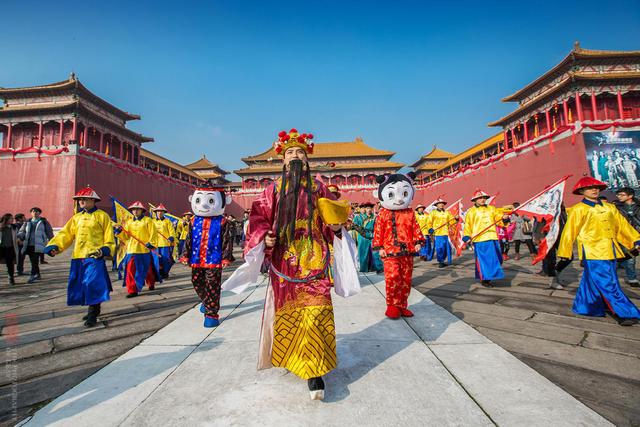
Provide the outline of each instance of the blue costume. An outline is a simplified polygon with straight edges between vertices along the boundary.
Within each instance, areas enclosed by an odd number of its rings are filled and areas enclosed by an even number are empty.
[[[383,264],[377,251],[372,251],[372,243],[375,221],[374,215],[369,216],[364,213],[362,213],[355,216],[353,220],[353,228],[358,232],[357,243],[359,263],[361,272],[369,272],[374,271],[379,272],[383,271]]]

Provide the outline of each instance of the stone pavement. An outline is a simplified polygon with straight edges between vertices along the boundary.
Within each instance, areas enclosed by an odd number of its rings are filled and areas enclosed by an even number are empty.
[[[549,279],[536,274],[540,269],[540,265],[532,266],[528,255],[519,261],[509,260],[504,263],[506,278],[496,282],[497,288],[489,289],[480,287],[473,277],[473,255],[469,252],[454,261],[454,266],[442,270],[430,262],[417,261],[413,280],[415,288],[477,330],[503,348],[615,424],[621,426],[640,426],[640,325],[621,327],[611,318],[589,318],[573,314],[571,308],[582,270],[576,261],[560,276],[570,283],[564,290],[552,290],[548,288]],[[640,289],[628,287],[623,281],[624,271],[619,269],[623,289],[636,305],[640,306]]]
[[[610,425],[607,421],[462,321],[413,289],[410,302],[416,316],[410,319],[392,320],[384,318],[384,284],[380,275],[361,275],[363,293],[348,299],[334,297],[335,306],[339,367],[326,376],[327,390],[325,401],[310,401],[305,382],[281,369],[256,371],[258,338],[265,286],[255,286],[240,295],[224,294],[221,326],[213,330],[201,328],[202,316],[196,307],[43,408],[23,425],[30,426],[57,425],[127,426],[154,425],[395,425]]]
[[[29,276],[18,276],[16,286],[8,286],[8,281],[4,273],[0,276],[0,364],[5,369],[0,370],[0,424],[9,425],[31,413],[40,406],[63,393],[142,341],[195,305],[198,301],[190,281],[190,270],[180,265],[174,266],[171,278],[152,291],[145,291],[137,298],[125,299],[126,293],[114,272],[110,272],[114,289],[111,300],[103,305],[102,314],[96,327],[88,329],[83,326],[81,318],[86,312],[86,308],[66,306],[66,287],[68,274],[70,250],[54,258],[47,258],[49,264],[41,267],[43,280],[30,285],[25,283]]]

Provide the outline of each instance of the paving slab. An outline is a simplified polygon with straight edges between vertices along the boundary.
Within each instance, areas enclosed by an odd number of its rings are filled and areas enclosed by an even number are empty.
[[[607,421],[487,339],[471,327],[415,290],[410,295],[411,308],[417,316],[410,319],[391,320],[384,317],[384,284],[379,276],[361,277],[363,292],[349,299],[334,297],[339,367],[326,376],[327,389],[325,401],[310,401],[305,382],[282,369],[256,370],[258,340],[265,289],[264,284],[238,295],[223,295],[223,321],[219,327],[203,332],[201,316],[196,307],[36,413],[26,426],[48,425],[135,426],[160,425],[342,425],[364,424],[374,426],[403,425],[549,425],[550,416],[558,417],[552,425],[575,425],[575,420],[590,425],[608,425]]]

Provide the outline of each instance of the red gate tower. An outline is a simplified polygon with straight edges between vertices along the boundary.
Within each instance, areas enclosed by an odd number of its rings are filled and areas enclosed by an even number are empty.
[[[378,186],[374,178],[378,175],[389,174],[397,171],[405,165],[390,159],[396,152],[385,150],[377,149],[366,144],[362,138],[357,137],[354,141],[346,142],[315,142],[313,153],[309,155],[309,163],[313,176],[321,180],[326,184],[334,184],[340,187],[342,198],[355,202],[373,201],[371,190]],[[235,195],[237,202],[243,206],[248,208],[255,197],[269,184],[281,176],[283,164],[282,158],[272,148],[262,153],[243,158],[248,167],[233,171],[242,178],[242,187]]]
[[[161,200],[171,211],[180,212],[189,209],[188,198],[192,187],[204,181],[198,175],[176,163],[142,149],[142,144],[152,142],[153,138],[146,137],[127,128],[127,121],[139,120],[140,116],[123,111],[89,91],[72,73],[68,80],[41,86],[14,88],[0,88],[0,97],[5,103],[0,109],[0,131],[2,138],[0,153],[0,170],[4,176],[0,183],[0,192],[3,196],[3,208],[11,213],[26,212],[34,205],[42,208],[45,215],[54,226],[61,226],[73,214],[73,205],[70,200],[77,190],[89,184],[103,198],[100,207],[110,211],[108,196],[112,195],[126,203],[139,199],[157,203]]]
[[[568,174],[573,174],[572,183],[586,173],[606,182],[611,190],[625,186],[640,189],[640,51],[616,51],[583,49],[577,42],[573,50],[558,64],[534,81],[503,100],[505,102],[517,102],[517,109],[489,125],[503,129],[500,133],[450,159],[430,174],[423,177],[422,191],[426,200],[445,193],[449,199],[467,198],[477,186],[492,194],[498,194],[497,205],[525,199]],[[577,196],[567,194],[568,203],[577,202]]]

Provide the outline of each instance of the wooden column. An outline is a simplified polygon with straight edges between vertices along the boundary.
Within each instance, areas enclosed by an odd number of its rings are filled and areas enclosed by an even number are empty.
[[[60,145],[60,147],[63,143],[64,125],[64,120],[62,120],[60,121],[59,130],[58,145]]]
[[[7,136],[6,140],[7,138],[6,144],[5,142],[7,148],[13,148],[12,145],[12,129],[13,125],[14,124],[10,123],[8,125]]]
[[[512,148],[514,148],[516,145],[516,141],[514,128],[511,128],[510,131],[512,140],[511,147]]]
[[[592,120],[598,120],[598,114],[597,109],[596,96],[594,92],[592,92],[591,95],[591,105],[593,113],[592,116]]]
[[[617,94],[617,102],[618,106],[619,118],[620,120],[624,119],[624,114],[623,101],[622,96],[620,91],[618,91]]]
[[[577,91],[575,94],[576,106],[578,118],[578,119],[581,123],[584,119],[583,111],[581,102],[580,95]]]
[[[85,124],[83,132],[83,137],[82,146],[86,148],[87,146],[88,148],[88,138],[89,134],[88,133],[89,127]]]
[[[546,125],[547,129],[547,133],[551,133],[552,132],[550,118],[549,109],[545,110]]]
[[[529,138],[528,131],[527,122],[525,119],[524,124],[524,142],[528,142]]]
[[[101,130],[100,134],[99,143],[99,152],[102,153],[103,153],[104,143],[104,134]]]
[[[77,119],[75,116],[72,121],[73,126],[72,127],[72,139],[77,145]]]
[[[562,124],[567,125],[569,122],[569,113],[567,100],[565,99],[563,102],[563,107],[564,123]]]
[[[119,141],[119,159],[123,159],[123,155],[124,141]]]
[[[42,140],[43,136],[43,122],[39,122],[38,125],[38,146],[41,147],[43,146]]]

